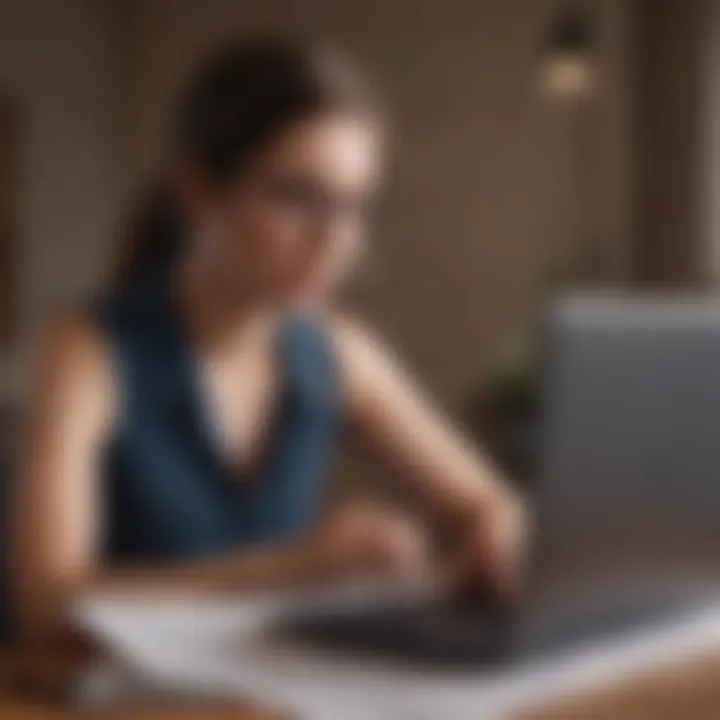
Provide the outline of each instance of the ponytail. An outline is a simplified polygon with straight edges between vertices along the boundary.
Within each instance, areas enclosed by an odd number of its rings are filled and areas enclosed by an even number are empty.
[[[181,211],[176,200],[164,183],[158,181],[146,192],[130,222],[122,249],[122,255],[115,271],[114,284],[117,288],[126,288],[146,279],[169,271],[182,249],[184,237],[184,230]]]

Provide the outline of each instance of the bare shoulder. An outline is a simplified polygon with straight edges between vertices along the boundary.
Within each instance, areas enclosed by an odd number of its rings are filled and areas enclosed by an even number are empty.
[[[42,332],[34,354],[34,378],[33,387],[35,396],[52,395],[81,392],[86,399],[92,397],[99,403],[110,399],[113,389],[113,380],[107,344],[102,332],[88,315],[81,313],[68,313],[53,319]]]
[[[358,317],[344,313],[336,313],[328,316],[327,322],[337,358],[337,362],[347,399],[352,402],[367,402],[371,397],[380,395],[389,396],[403,386],[407,385],[408,373],[406,368],[395,352],[379,333]]]
[[[344,312],[327,312],[326,317],[326,324],[334,347],[341,366],[359,369],[389,360],[391,353],[386,343],[377,332],[357,316]]]
[[[38,358],[42,367],[49,368],[54,367],[68,371],[81,370],[85,372],[107,370],[108,360],[108,352],[107,345],[102,333],[89,316],[82,313],[69,313],[57,317],[50,322],[41,335],[37,350]]]

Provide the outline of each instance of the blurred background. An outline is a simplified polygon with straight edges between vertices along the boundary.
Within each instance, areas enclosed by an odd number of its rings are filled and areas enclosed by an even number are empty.
[[[120,218],[161,155],[165,113],[176,88],[201,57],[229,36],[272,30],[335,43],[356,56],[378,83],[392,108],[395,128],[385,213],[351,296],[355,306],[391,340],[442,402],[480,434],[486,433],[488,407],[497,419],[506,407],[523,414],[532,380],[531,347],[542,301],[564,284],[609,284],[627,286],[714,286],[720,269],[720,2],[710,0],[171,0],[0,0],[0,394],[5,441],[14,409],[22,408],[29,354],[38,331],[56,311],[87,296],[101,283],[112,260]]]

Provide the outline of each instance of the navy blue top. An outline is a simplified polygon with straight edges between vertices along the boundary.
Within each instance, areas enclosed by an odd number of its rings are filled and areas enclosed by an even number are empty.
[[[119,417],[105,454],[105,548],[110,560],[135,561],[196,557],[227,552],[251,543],[287,537],[308,527],[319,509],[329,457],[334,442],[338,416],[338,391],[329,342],[319,323],[308,314],[287,319],[278,336],[278,349],[283,380],[279,409],[260,469],[251,478],[239,477],[240,471],[226,463],[200,390],[197,360],[165,281],[146,283],[102,302],[96,315],[110,344],[120,385]]]

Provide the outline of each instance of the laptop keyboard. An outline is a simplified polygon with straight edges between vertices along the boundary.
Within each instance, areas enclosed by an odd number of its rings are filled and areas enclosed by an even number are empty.
[[[476,665],[551,655],[567,649],[576,649],[603,639],[623,636],[629,632],[669,621],[698,606],[700,601],[679,603],[677,598],[609,604],[569,614],[557,613],[553,616],[518,616],[517,612],[494,605],[469,603],[446,598],[442,600],[405,601],[378,608],[346,609],[291,618],[276,627],[282,638],[321,648],[396,658],[423,664],[459,666]]]
[[[466,664],[496,658],[502,649],[508,648],[510,615],[488,606],[478,607],[462,602],[425,599],[421,601],[406,600],[375,609],[361,608],[321,613],[289,619],[277,628],[282,637],[325,648],[409,659],[419,662]]]

